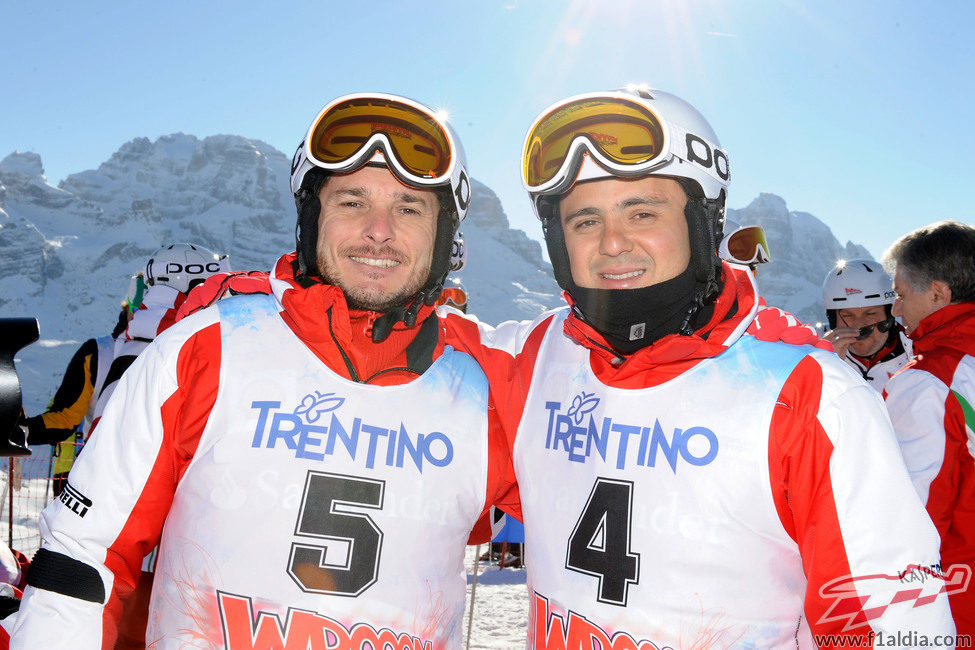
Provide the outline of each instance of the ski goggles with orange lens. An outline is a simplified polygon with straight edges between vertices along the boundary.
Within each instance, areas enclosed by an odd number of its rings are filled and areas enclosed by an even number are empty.
[[[439,185],[450,179],[456,164],[456,147],[451,134],[434,113],[422,105],[401,97],[372,94],[367,96],[340,98],[323,109],[311,126],[305,139],[305,154],[319,168],[340,173],[354,170],[367,162],[378,151],[382,152],[390,169],[405,183],[415,186]]]
[[[711,152],[724,158],[723,174],[716,164],[710,169],[700,168],[722,185],[728,181],[726,153],[660,117],[648,106],[627,93],[598,93],[575,96],[551,107],[536,120],[527,133],[522,162],[522,176],[525,186],[530,192],[544,194],[560,193],[568,189],[575,180],[584,152],[589,153],[606,169],[621,176],[642,176],[677,159],[686,162],[688,156],[681,153],[681,147],[689,148],[693,142]]]
[[[738,264],[748,265],[771,262],[769,248],[764,229],[759,226],[750,226],[741,228],[730,235],[721,242],[722,253],[721,257]]]
[[[439,306],[444,304],[460,308],[464,307],[467,303],[467,294],[463,289],[456,287],[444,287],[436,304]]]

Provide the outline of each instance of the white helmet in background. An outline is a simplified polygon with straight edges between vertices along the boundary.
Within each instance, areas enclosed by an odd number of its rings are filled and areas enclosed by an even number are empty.
[[[896,296],[892,286],[892,280],[880,263],[870,259],[854,259],[840,262],[827,274],[822,287],[823,301],[831,328],[836,328],[836,310],[877,306],[885,306],[888,319]]]
[[[456,308],[466,314],[468,307],[468,296],[467,292],[459,278],[454,277],[448,279],[445,283],[441,294],[436,303],[437,306],[444,305]]]
[[[218,254],[202,246],[185,243],[178,243],[163,247],[154,253],[146,265],[145,278],[147,286],[166,285],[182,293],[188,293],[190,289],[217,273],[230,271],[228,256]]]

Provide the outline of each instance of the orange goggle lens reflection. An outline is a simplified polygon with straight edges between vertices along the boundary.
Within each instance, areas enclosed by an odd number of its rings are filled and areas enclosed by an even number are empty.
[[[355,156],[372,136],[378,133],[385,135],[393,149],[390,153],[408,172],[420,178],[440,178],[450,170],[451,150],[447,135],[434,117],[412,106],[391,100],[375,98],[359,98],[341,102],[326,112],[314,127],[310,142],[311,155],[318,161],[328,164],[340,163]]]
[[[657,117],[648,108],[621,98],[597,98],[582,99],[562,105],[539,120],[527,137],[523,161],[523,178],[529,187],[538,187],[552,180],[564,164],[572,142],[582,135],[607,158],[620,165],[635,165],[648,162],[659,156],[663,150],[663,129]]]
[[[770,261],[769,249],[764,229],[756,226],[742,228],[730,236],[728,242],[729,253],[738,261],[745,264],[756,263],[764,263]]]
[[[452,306],[461,307],[467,304],[467,295],[464,290],[456,287],[445,287],[442,291],[440,296],[436,304],[439,305],[446,304]]]

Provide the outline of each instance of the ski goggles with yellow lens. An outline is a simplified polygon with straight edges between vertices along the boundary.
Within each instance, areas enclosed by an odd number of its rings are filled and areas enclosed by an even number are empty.
[[[420,187],[447,184],[457,164],[457,147],[450,131],[435,114],[423,105],[406,98],[376,93],[367,95],[353,95],[339,98],[325,107],[309,128],[304,143],[304,154],[314,166],[338,173],[351,171],[368,162],[377,151],[381,151],[390,169],[404,183]]]
[[[741,228],[728,236],[722,241],[719,253],[722,258],[743,265],[766,263],[771,261],[768,244],[764,229],[759,226],[750,226]]]
[[[541,114],[532,125],[526,137],[522,161],[522,179],[528,191],[537,194],[554,194],[564,192],[575,182],[584,153],[588,153],[605,169],[614,175],[625,177],[637,177],[657,171],[674,163],[687,163],[692,169],[675,169],[673,175],[695,178],[705,174],[711,178],[706,186],[726,186],[730,177],[726,153],[703,139],[662,118],[648,103],[624,91],[577,95],[554,105]]]

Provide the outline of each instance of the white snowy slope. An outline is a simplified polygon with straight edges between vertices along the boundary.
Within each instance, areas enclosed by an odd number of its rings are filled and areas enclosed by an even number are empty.
[[[223,134],[200,139],[182,133],[151,140],[142,137],[128,142],[97,168],[70,175],[56,187],[46,180],[38,154],[15,152],[0,160],[0,317],[37,316],[41,326],[41,341],[25,349],[18,358],[28,414],[38,413],[52,396],[71,354],[82,340],[111,330],[130,275],[142,269],[149,256],[163,244],[189,240],[230,255],[233,269],[268,269],[280,254],[294,249],[295,208],[289,187],[290,158],[261,141]],[[529,318],[562,302],[539,243],[541,228],[529,235],[512,228],[496,194],[475,179],[471,208],[461,228],[468,245],[468,266],[459,275],[470,296],[471,310],[487,323]],[[818,306],[819,283],[835,258],[868,254],[855,244],[841,246],[826,226],[811,215],[789,211],[781,197],[764,193],[744,209],[729,212],[738,223],[763,225],[769,234],[774,262],[761,268],[758,281],[767,300],[813,322],[823,319]]]

